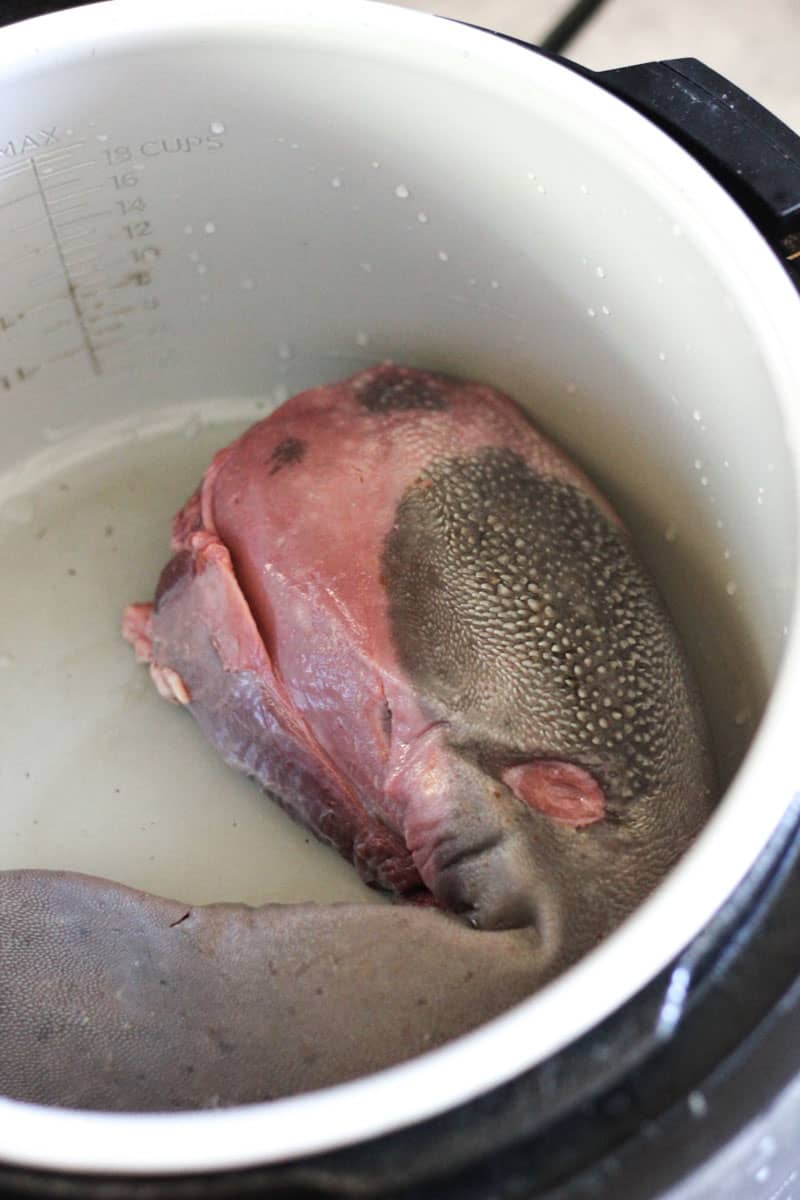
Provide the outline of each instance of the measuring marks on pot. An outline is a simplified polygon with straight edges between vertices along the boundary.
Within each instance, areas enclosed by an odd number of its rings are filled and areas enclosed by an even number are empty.
[[[70,138],[55,148],[36,152],[0,168],[0,318],[0,394],[17,392],[43,369],[58,368],[67,383],[91,375],[117,374],[143,362],[166,366],[172,352],[168,339],[173,330],[161,317],[157,283],[162,251],[142,183],[143,165],[135,163],[129,146],[97,151],[83,139]]]

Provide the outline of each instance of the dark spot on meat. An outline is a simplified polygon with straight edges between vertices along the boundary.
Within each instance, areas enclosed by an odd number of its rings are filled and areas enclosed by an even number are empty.
[[[307,450],[306,443],[296,437],[287,437],[275,446],[270,457],[271,468],[268,474],[273,475],[285,467],[300,463],[303,459]]]
[[[392,738],[393,716],[391,707],[388,701],[384,701],[382,716],[382,720],[383,730],[387,743],[390,743]]]
[[[414,372],[403,368],[385,367],[366,381],[357,391],[358,402],[367,410],[374,413],[415,410],[445,410],[448,406],[446,397],[448,382],[444,376]]]
[[[235,1045],[224,1037],[224,1031],[215,1026],[210,1026],[208,1029],[209,1038],[216,1046],[222,1055],[227,1056],[233,1053],[235,1049]]]
[[[194,571],[192,553],[187,550],[182,550],[171,558],[162,571],[157,587],[154,600],[154,608],[157,613],[162,603],[174,589],[187,578],[192,578]]]
[[[191,915],[191,910],[187,910],[183,915],[176,920],[170,923],[170,928],[174,928],[182,923],[188,919]]]

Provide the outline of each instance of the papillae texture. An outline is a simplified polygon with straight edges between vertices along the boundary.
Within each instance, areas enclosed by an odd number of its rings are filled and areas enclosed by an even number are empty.
[[[10,1025],[0,1091],[50,1102],[110,1108],[189,1107],[275,1097],[332,1083],[402,1060],[464,1032],[524,997],[597,943],[644,898],[698,832],[712,805],[714,783],[701,709],[677,635],[618,518],[581,472],[533,428],[510,399],[488,387],[387,364],[295,397],[216,456],[196,493],[174,520],[172,555],[152,603],[130,606],[123,627],[163,696],[187,707],[225,760],[254,778],[303,823],[349,858],[365,880],[417,904],[385,909],[362,906],[216,906],[194,909],[84,877],[25,872],[0,876],[1,912],[16,914],[0,939],[0,1013]]]

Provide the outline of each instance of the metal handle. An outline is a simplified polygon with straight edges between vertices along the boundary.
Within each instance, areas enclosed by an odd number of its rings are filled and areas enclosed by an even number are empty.
[[[626,101],[684,146],[732,195],[769,240],[800,288],[800,137],[746,93],[696,59],[686,58],[619,68],[589,75],[597,84]]]

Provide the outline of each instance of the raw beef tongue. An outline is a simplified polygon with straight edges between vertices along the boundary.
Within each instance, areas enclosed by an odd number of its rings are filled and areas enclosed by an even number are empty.
[[[585,477],[497,390],[385,364],[295,397],[216,456],[199,489],[174,520],[173,550],[152,604],[131,605],[123,629],[164,697],[187,707],[224,758],[269,789],[292,814],[351,860],[366,881],[427,906],[212,905],[195,909],[86,876],[32,871],[0,873],[0,1013],[6,1028],[0,1059],[0,1092],[28,1100],[107,1109],[179,1108],[256,1101],[335,1083],[400,1061],[466,1031],[520,1000],[597,943],[644,898],[698,832],[711,808],[714,782],[701,710],[677,636],[619,521]]]

